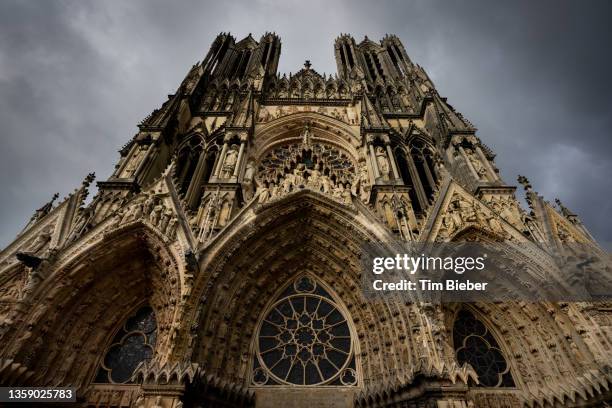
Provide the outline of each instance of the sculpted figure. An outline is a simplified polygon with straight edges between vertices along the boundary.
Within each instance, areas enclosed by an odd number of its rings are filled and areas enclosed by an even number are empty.
[[[412,105],[409,97],[407,93],[405,92],[403,92],[401,97],[404,107],[408,110],[412,109]]]
[[[260,203],[264,203],[269,200],[270,194],[269,189],[264,185],[263,185],[257,190],[259,191],[258,196],[258,202]]]
[[[294,183],[295,187],[298,188],[303,187],[304,183],[304,175],[303,177],[304,169],[304,164],[298,164],[298,166],[294,169],[293,173]]]
[[[272,182],[270,185],[269,190],[270,188],[270,198],[274,198],[280,196],[280,187],[276,185],[276,184]]]
[[[442,227],[446,233],[446,237],[454,232],[456,226],[454,218],[452,214],[448,213],[443,217],[442,222]]]
[[[265,107],[262,107],[260,111],[259,118],[259,122],[265,122],[268,120],[269,114]]]
[[[379,171],[384,180],[389,180],[390,168],[389,162],[385,151],[382,147],[378,146],[376,149],[375,153]]]
[[[303,130],[301,135],[302,137],[302,144],[306,147],[310,147],[311,145],[312,134],[310,130],[310,126],[306,123]]]
[[[463,217],[461,212],[462,208],[462,206],[461,199],[457,198],[451,203],[450,210],[450,215],[451,213],[453,223],[455,227],[461,226],[463,223]]]
[[[320,191],[321,187],[321,174],[319,170],[318,171],[319,165],[317,165],[310,173],[310,175],[307,181],[307,183],[308,187],[316,191]]]
[[[149,195],[145,201],[143,210],[144,214],[150,214],[155,204],[155,199],[153,195]]]
[[[346,113],[348,120],[349,123],[352,124],[356,124],[356,115],[353,109],[348,110],[350,109],[345,108]]]
[[[331,191],[333,187],[331,179],[326,175],[322,175],[324,176],[321,176],[321,182],[322,188],[324,193],[329,194]]]
[[[255,171],[255,166],[252,160],[251,160],[247,163],[244,175],[244,181],[246,182],[250,182],[253,178]]]
[[[344,186],[343,184],[339,182],[333,192],[333,196],[337,198],[342,198],[344,191]]]
[[[162,212],[164,208],[163,204],[160,203],[154,207],[152,212],[150,215],[150,223],[156,226],[159,222],[160,221]]]
[[[165,233],[170,220],[171,219],[173,214],[171,210],[167,209],[167,210],[163,212],[160,222],[159,227],[160,230]]]
[[[229,149],[226,154],[223,165],[222,170],[222,178],[228,178],[232,177],[234,169],[236,165],[238,156],[238,146],[234,143]]]
[[[178,220],[176,217],[172,217],[169,222],[168,225],[166,233],[170,238],[173,238],[175,235],[177,230],[178,224]]]
[[[346,185],[346,188],[343,189],[341,196],[342,199],[345,204],[351,204],[352,202],[352,197],[351,192],[350,185],[348,182]]]
[[[143,214],[143,208],[144,204],[142,203],[137,203],[130,207],[129,209],[124,216],[122,220],[122,222],[128,222],[136,220],[140,218]]]
[[[282,182],[282,189],[284,193],[289,193],[293,184],[293,175],[291,174],[286,174]]]
[[[36,238],[28,249],[28,252],[35,253],[39,252],[51,239],[51,228],[48,227],[42,231]]]
[[[367,169],[365,166],[361,167],[359,178],[357,183],[359,192],[360,199],[365,202],[368,200],[370,190],[369,179]]]
[[[466,153],[474,169],[478,175],[480,179],[486,178],[486,170],[480,159],[476,157],[475,153],[471,150],[466,150]]]
[[[492,214],[488,220],[489,227],[494,231],[500,233],[504,232],[503,226],[496,216],[493,215]]]

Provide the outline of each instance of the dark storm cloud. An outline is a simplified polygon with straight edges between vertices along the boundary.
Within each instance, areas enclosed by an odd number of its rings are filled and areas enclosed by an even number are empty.
[[[36,208],[57,191],[64,195],[72,191],[89,171],[95,170],[101,179],[110,175],[118,150],[136,131],[135,124],[173,92],[191,65],[204,56],[215,35],[226,30],[241,38],[252,32],[256,40],[266,31],[276,31],[282,38],[281,72],[297,71],[307,57],[319,72],[336,72],[332,42],[340,32],[352,33],[359,42],[365,34],[377,41],[387,32],[399,35],[412,59],[426,69],[443,95],[479,128],[479,137],[498,153],[497,162],[506,181],[514,184],[517,173],[528,175],[537,191],[550,200],[557,196],[580,215],[599,240],[612,243],[612,177],[612,136],[612,81],[609,77],[612,33],[606,21],[612,10],[610,2],[477,2],[399,1],[395,2],[317,1],[255,1],[230,3],[145,1],[118,2],[52,1],[4,1],[0,3],[0,115],[2,148],[0,152],[0,223],[0,246],[7,244]]]

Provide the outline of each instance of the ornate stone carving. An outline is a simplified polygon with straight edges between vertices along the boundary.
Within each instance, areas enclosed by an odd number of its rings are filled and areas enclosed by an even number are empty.
[[[493,153],[474,136],[475,129],[438,94],[424,70],[410,61],[397,36],[359,43],[344,34],[335,42],[339,75],[319,75],[309,63],[295,75],[276,74],[281,39],[269,32],[259,42],[250,36],[239,42],[222,33],[204,63],[193,66],[179,91],[142,122],[139,134],[121,150],[122,158],[113,177],[103,182],[90,204],[84,202],[92,176],[55,208],[51,201],[39,209],[23,232],[0,255],[0,376],[6,384],[25,386],[75,386],[84,405],[176,408],[185,405],[254,406],[256,394],[269,389],[291,407],[295,391],[309,397],[331,385],[335,395],[348,395],[345,405],[388,407],[480,407],[559,406],[570,403],[594,406],[609,398],[612,312],[609,304],[475,303],[467,306],[479,322],[464,325],[455,345],[455,325],[462,305],[412,302],[389,298],[371,302],[361,293],[363,251],[367,242],[393,252],[406,241],[495,240],[530,243],[521,259],[500,271],[514,277],[518,267],[541,273],[546,263],[556,272],[549,237],[557,244],[579,242],[594,250],[600,263],[605,255],[576,217],[564,205],[554,210],[522,176],[529,207],[526,212],[496,175]],[[128,375],[127,384],[91,382],[101,368],[105,374],[115,369],[136,343],[148,347],[151,356]],[[121,328],[143,304],[149,305],[156,315],[157,331]],[[275,327],[265,325],[280,306],[287,312]],[[279,354],[273,359],[264,355],[268,339]],[[330,306],[324,320],[311,300]],[[291,376],[291,363],[313,371]],[[335,323],[346,332],[333,333]]]

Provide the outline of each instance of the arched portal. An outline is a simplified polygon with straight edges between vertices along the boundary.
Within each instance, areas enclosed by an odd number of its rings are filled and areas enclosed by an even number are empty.
[[[403,340],[410,331],[408,311],[394,300],[372,302],[365,299],[361,287],[361,271],[360,256],[365,242],[389,242],[393,239],[385,229],[377,228],[373,220],[316,192],[305,190],[259,207],[252,213],[243,213],[217,240],[205,255],[201,268],[206,271],[206,278],[195,282],[193,292],[201,302],[192,360],[207,369],[207,373],[237,386],[247,386],[270,395],[264,388],[273,388],[276,396],[281,395],[300,386],[325,388],[329,385],[345,389],[339,395],[347,395],[379,381],[391,372],[410,372],[416,353],[409,342]],[[270,316],[275,307],[291,307],[287,300],[296,298],[306,302],[310,314],[302,325],[290,326],[289,319],[283,319],[284,330],[277,330],[274,336],[291,335],[292,339],[285,339],[283,345],[291,346],[301,342],[305,351],[322,353],[326,350],[315,350],[311,336],[318,336],[314,329],[299,331],[300,327],[314,328],[316,318],[310,294],[299,286],[302,276],[312,277],[313,287],[323,289],[315,298],[325,304],[328,312],[338,311],[333,318],[349,332],[330,333],[338,338],[332,344],[325,336],[318,342],[324,349],[327,344],[344,351],[318,373],[316,365],[300,363],[300,367],[312,370],[311,377],[291,373],[291,369],[275,370],[274,364],[291,364],[293,351],[283,349],[283,361],[267,360],[259,354],[269,347],[261,343],[254,345],[254,339],[271,329],[261,321],[281,318]],[[299,318],[304,310],[296,308],[295,315]],[[302,361],[314,361],[308,355]]]
[[[167,352],[170,342],[169,329],[176,318],[176,303],[180,290],[178,263],[161,236],[143,224],[137,223],[106,234],[94,234],[88,244],[75,253],[59,258],[49,277],[32,294],[30,306],[21,324],[7,341],[5,351],[10,357],[37,373],[36,384],[47,385],[63,384],[83,389],[94,383],[103,381],[106,370],[105,382],[118,383],[126,382],[132,373],[119,371],[133,369],[136,364],[116,365],[107,359],[107,351],[114,349],[121,356],[132,355],[121,350],[126,342],[142,343],[146,348],[144,358],[157,357],[164,361],[165,356],[157,353]],[[153,338],[151,329],[134,329],[139,325],[129,318],[146,305],[155,316],[155,327],[160,329]],[[118,369],[113,376],[113,367]]]

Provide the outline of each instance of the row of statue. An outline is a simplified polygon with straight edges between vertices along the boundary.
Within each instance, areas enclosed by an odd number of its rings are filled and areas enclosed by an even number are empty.
[[[306,188],[318,192],[329,195],[346,204],[352,203],[351,182],[340,180],[336,181],[320,171],[318,166],[310,170],[306,170],[305,165],[301,163],[296,166],[292,173],[286,173],[281,179],[276,182],[272,181],[264,181],[260,182],[256,192],[259,203],[263,203],[275,198],[283,196],[291,192]]]
[[[497,215],[491,212],[489,213],[485,212],[483,207],[476,201],[471,202],[464,198],[457,195],[451,201],[446,213],[442,219],[442,223],[439,234],[439,238],[447,238],[467,224],[487,225],[493,232],[504,236],[506,233],[502,223]]]
[[[314,106],[297,106],[293,105],[286,108],[281,106],[274,108],[264,106],[260,108],[258,119],[258,123],[264,123],[274,119],[277,119],[283,116],[300,112],[314,112],[329,116],[349,124],[354,125],[358,123],[358,115],[353,107],[345,108],[319,106],[315,108]]]
[[[161,198],[154,194],[149,194],[146,199],[131,206],[124,214],[120,222],[122,224],[139,220],[145,220],[154,226],[161,232],[172,239],[175,235],[178,227],[178,220],[173,211],[165,206]]]

